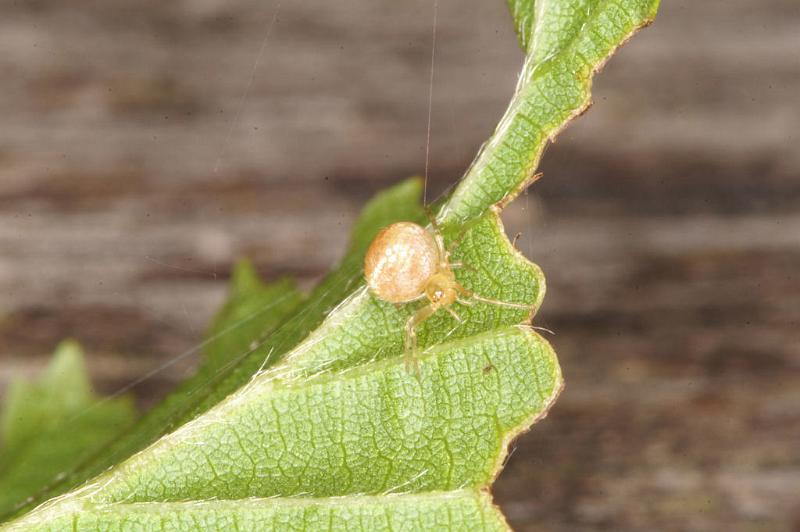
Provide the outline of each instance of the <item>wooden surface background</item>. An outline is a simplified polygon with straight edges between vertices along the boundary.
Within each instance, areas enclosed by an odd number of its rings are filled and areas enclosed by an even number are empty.
[[[621,50],[596,80],[593,108],[566,131],[544,156],[544,178],[504,214],[510,232],[523,231],[521,246],[548,274],[548,293],[538,324],[552,329],[568,386],[548,418],[520,439],[494,493],[517,530],[797,530],[800,526],[800,118],[800,8],[795,0],[664,0],[658,21]],[[223,296],[234,257],[251,256],[266,277],[292,273],[307,287],[339,258],[352,218],[371,193],[424,169],[433,1],[282,2],[279,11],[273,0],[116,0],[0,2],[0,389],[15,375],[32,375],[42,367],[59,338],[76,337],[86,346],[96,388],[108,394],[196,345]],[[522,59],[501,0],[440,0],[431,132],[431,188],[435,193],[457,180],[504,110]],[[192,354],[132,389],[143,409],[155,403],[198,359]]]

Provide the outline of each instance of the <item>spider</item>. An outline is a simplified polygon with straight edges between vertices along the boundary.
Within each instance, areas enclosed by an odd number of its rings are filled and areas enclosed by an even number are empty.
[[[416,356],[417,346],[416,328],[441,309],[447,311],[457,322],[462,323],[462,318],[450,307],[455,303],[470,305],[477,301],[508,307],[530,309],[529,305],[500,301],[483,297],[467,289],[458,282],[452,270],[469,265],[450,262],[450,253],[460,239],[453,242],[451,249],[445,248],[443,236],[435,220],[431,217],[432,232],[412,222],[400,222],[387,226],[379,232],[369,246],[365,257],[364,270],[368,288],[378,299],[399,305],[427,298],[428,302],[409,317],[405,325],[405,362],[408,369],[412,367],[419,373]]]

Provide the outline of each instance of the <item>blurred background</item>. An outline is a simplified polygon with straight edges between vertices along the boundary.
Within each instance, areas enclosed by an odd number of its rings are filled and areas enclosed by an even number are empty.
[[[548,293],[537,323],[552,330],[568,386],[547,419],[521,438],[494,490],[498,501],[517,530],[797,530],[800,526],[800,274],[800,10],[795,0],[664,0],[657,22],[626,45],[595,80],[593,108],[565,131],[543,157],[544,177],[504,213],[509,233],[523,232],[519,245],[548,275]],[[224,299],[232,262],[250,256],[267,279],[290,273],[309,287],[341,256],[353,217],[371,194],[425,168],[433,0],[328,2],[231,0],[117,0],[70,2],[0,2],[0,308],[0,393],[14,374],[31,376],[43,368],[58,340],[73,336],[85,346],[95,388],[109,394],[198,344],[209,319]],[[457,180],[506,107],[522,60],[503,1],[440,0],[430,146],[430,189],[436,194]],[[131,389],[142,409],[153,405],[198,362],[191,355]]]

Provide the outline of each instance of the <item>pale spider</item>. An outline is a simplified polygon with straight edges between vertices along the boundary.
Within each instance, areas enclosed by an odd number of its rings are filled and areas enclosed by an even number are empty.
[[[442,308],[461,324],[462,320],[450,306],[456,302],[465,305],[471,305],[474,300],[506,307],[530,309],[530,305],[506,302],[483,297],[465,288],[456,279],[453,269],[468,266],[462,263],[451,263],[449,259],[452,249],[445,248],[444,239],[435,221],[431,218],[432,232],[412,222],[399,222],[388,226],[379,232],[370,245],[365,257],[364,269],[368,288],[379,299],[396,304],[408,303],[427,298],[429,303],[416,311],[406,322],[404,343],[406,367],[419,371],[416,358],[417,344],[416,328]],[[458,245],[459,238],[450,247]]]

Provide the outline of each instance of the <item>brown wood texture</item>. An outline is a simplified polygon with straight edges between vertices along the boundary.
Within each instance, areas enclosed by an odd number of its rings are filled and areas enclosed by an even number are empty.
[[[517,530],[796,530],[800,525],[800,264],[800,11],[795,0],[664,0],[658,21],[620,51],[596,80],[593,109],[570,126],[544,156],[544,177],[504,215],[510,232],[522,231],[521,248],[544,269],[550,286],[538,324],[552,330],[568,386],[548,418],[519,440],[494,493]],[[291,273],[308,287],[340,256],[352,218],[369,195],[387,185],[424,170],[432,19],[432,1],[283,2],[276,16],[276,2],[214,0],[67,2],[37,0],[1,3],[0,34],[0,372],[0,389],[15,375],[32,375],[42,367],[58,339],[74,336],[87,347],[93,379],[100,392],[112,392],[195,346],[223,295],[234,258],[249,255],[268,278]],[[432,194],[457,180],[495,124],[509,98],[521,60],[502,0],[440,0],[430,153]],[[152,405],[197,362],[193,353],[132,388],[142,408]]]

